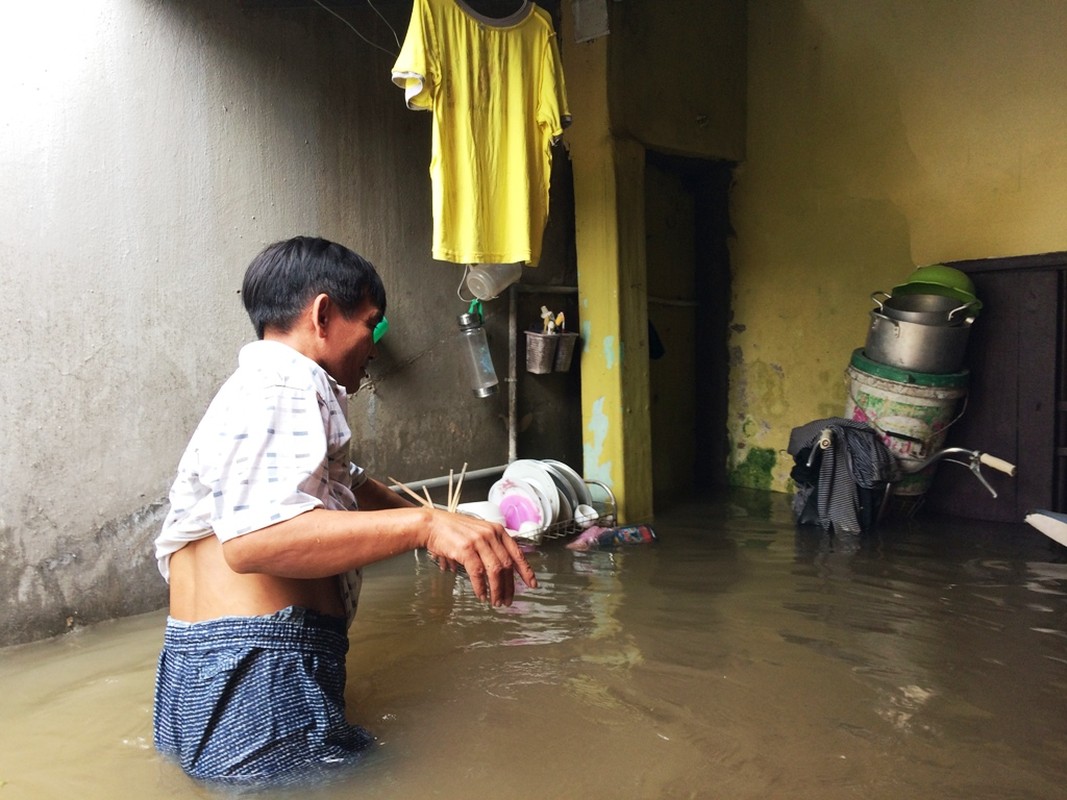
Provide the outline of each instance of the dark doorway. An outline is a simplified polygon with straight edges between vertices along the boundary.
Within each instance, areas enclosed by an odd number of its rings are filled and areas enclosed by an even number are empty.
[[[983,308],[973,326],[967,351],[967,365],[971,372],[967,406],[961,419],[948,431],[947,444],[982,450],[1017,464],[1017,476],[1013,479],[985,469],[999,496],[996,500],[980,484],[955,464],[941,465],[927,496],[927,508],[972,519],[1021,522],[1025,514],[1037,508],[1067,511],[1067,426],[1064,417],[1067,406],[1067,372],[1064,368],[1065,348],[1064,302],[1067,277],[1067,252],[1046,255],[956,262],[949,264],[970,274]]]
[[[730,302],[730,286],[728,197],[734,164],[646,152],[645,194],[650,368],[650,401],[654,504],[659,507],[725,483],[728,368],[727,340]]]

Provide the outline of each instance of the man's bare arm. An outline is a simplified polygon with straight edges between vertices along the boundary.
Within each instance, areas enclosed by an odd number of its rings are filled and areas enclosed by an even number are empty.
[[[391,557],[403,552],[423,548],[463,566],[470,577],[476,596],[497,605],[510,605],[514,595],[514,577],[516,573],[528,586],[536,587],[536,578],[519,547],[500,525],[464,515],[409,506],[374,511],[340,511],[315,509],[274,525],[228,540],[222,548],[229,567],[239,573],[260,573],[289,578],[313,579],[332,576]]]

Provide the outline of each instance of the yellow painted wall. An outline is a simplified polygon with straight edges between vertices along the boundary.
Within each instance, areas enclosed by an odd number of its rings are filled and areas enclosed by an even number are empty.
[[[746,1],[740,0],[629,0],[611,4],[612,18],[611,51],[613,124],[617,133],[637,139],[650,149],[700,158],[738,160],[744,156],[744,115],[746,84],[745,47]]]
[[[891,288],[918,265],[961,259],[1041,253],[1067,249],[1067,3],[1056,0],[922,0],[750,0],[748,11],[748,127],[745,163],[737,170],[732,215],[737,236],[732,252],[734,279],[730,427],[735,484],[756,485],[769,474],[771,487],[786,490],[791,459],[784,452],[791,428],[817,418],[842,415],[846,396],[844,373],[851,351],[865,342],[871,291]]]

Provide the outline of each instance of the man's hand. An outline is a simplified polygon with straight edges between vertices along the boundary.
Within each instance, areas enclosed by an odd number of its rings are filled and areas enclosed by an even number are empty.
[[[462,514],[454,514],[441,510],[433,510],[426,540],[426,549],[439,559],[442,568],[453,569],[461,565],[469,576],[475,595],[481,600],[489,600],[493,606],[510,606],[514,597],[516,573],[529,588],[537,588],[536,577],[519,546],[501,525]]]

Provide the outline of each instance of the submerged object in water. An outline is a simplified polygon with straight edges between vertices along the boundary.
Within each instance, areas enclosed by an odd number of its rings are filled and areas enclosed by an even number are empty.
[[[656,536],[650,525],[631,525],[608,528],[594,525],[586,529],[574,540],[565,546],[574,550],[583,550],[612,547],[625,544],[641,544],[655,542]]]
[[[1024,518],[1026,522],[1061,545],[1067,546],[1067,514],[1043,510],[1038,510],[1029,514]]]

